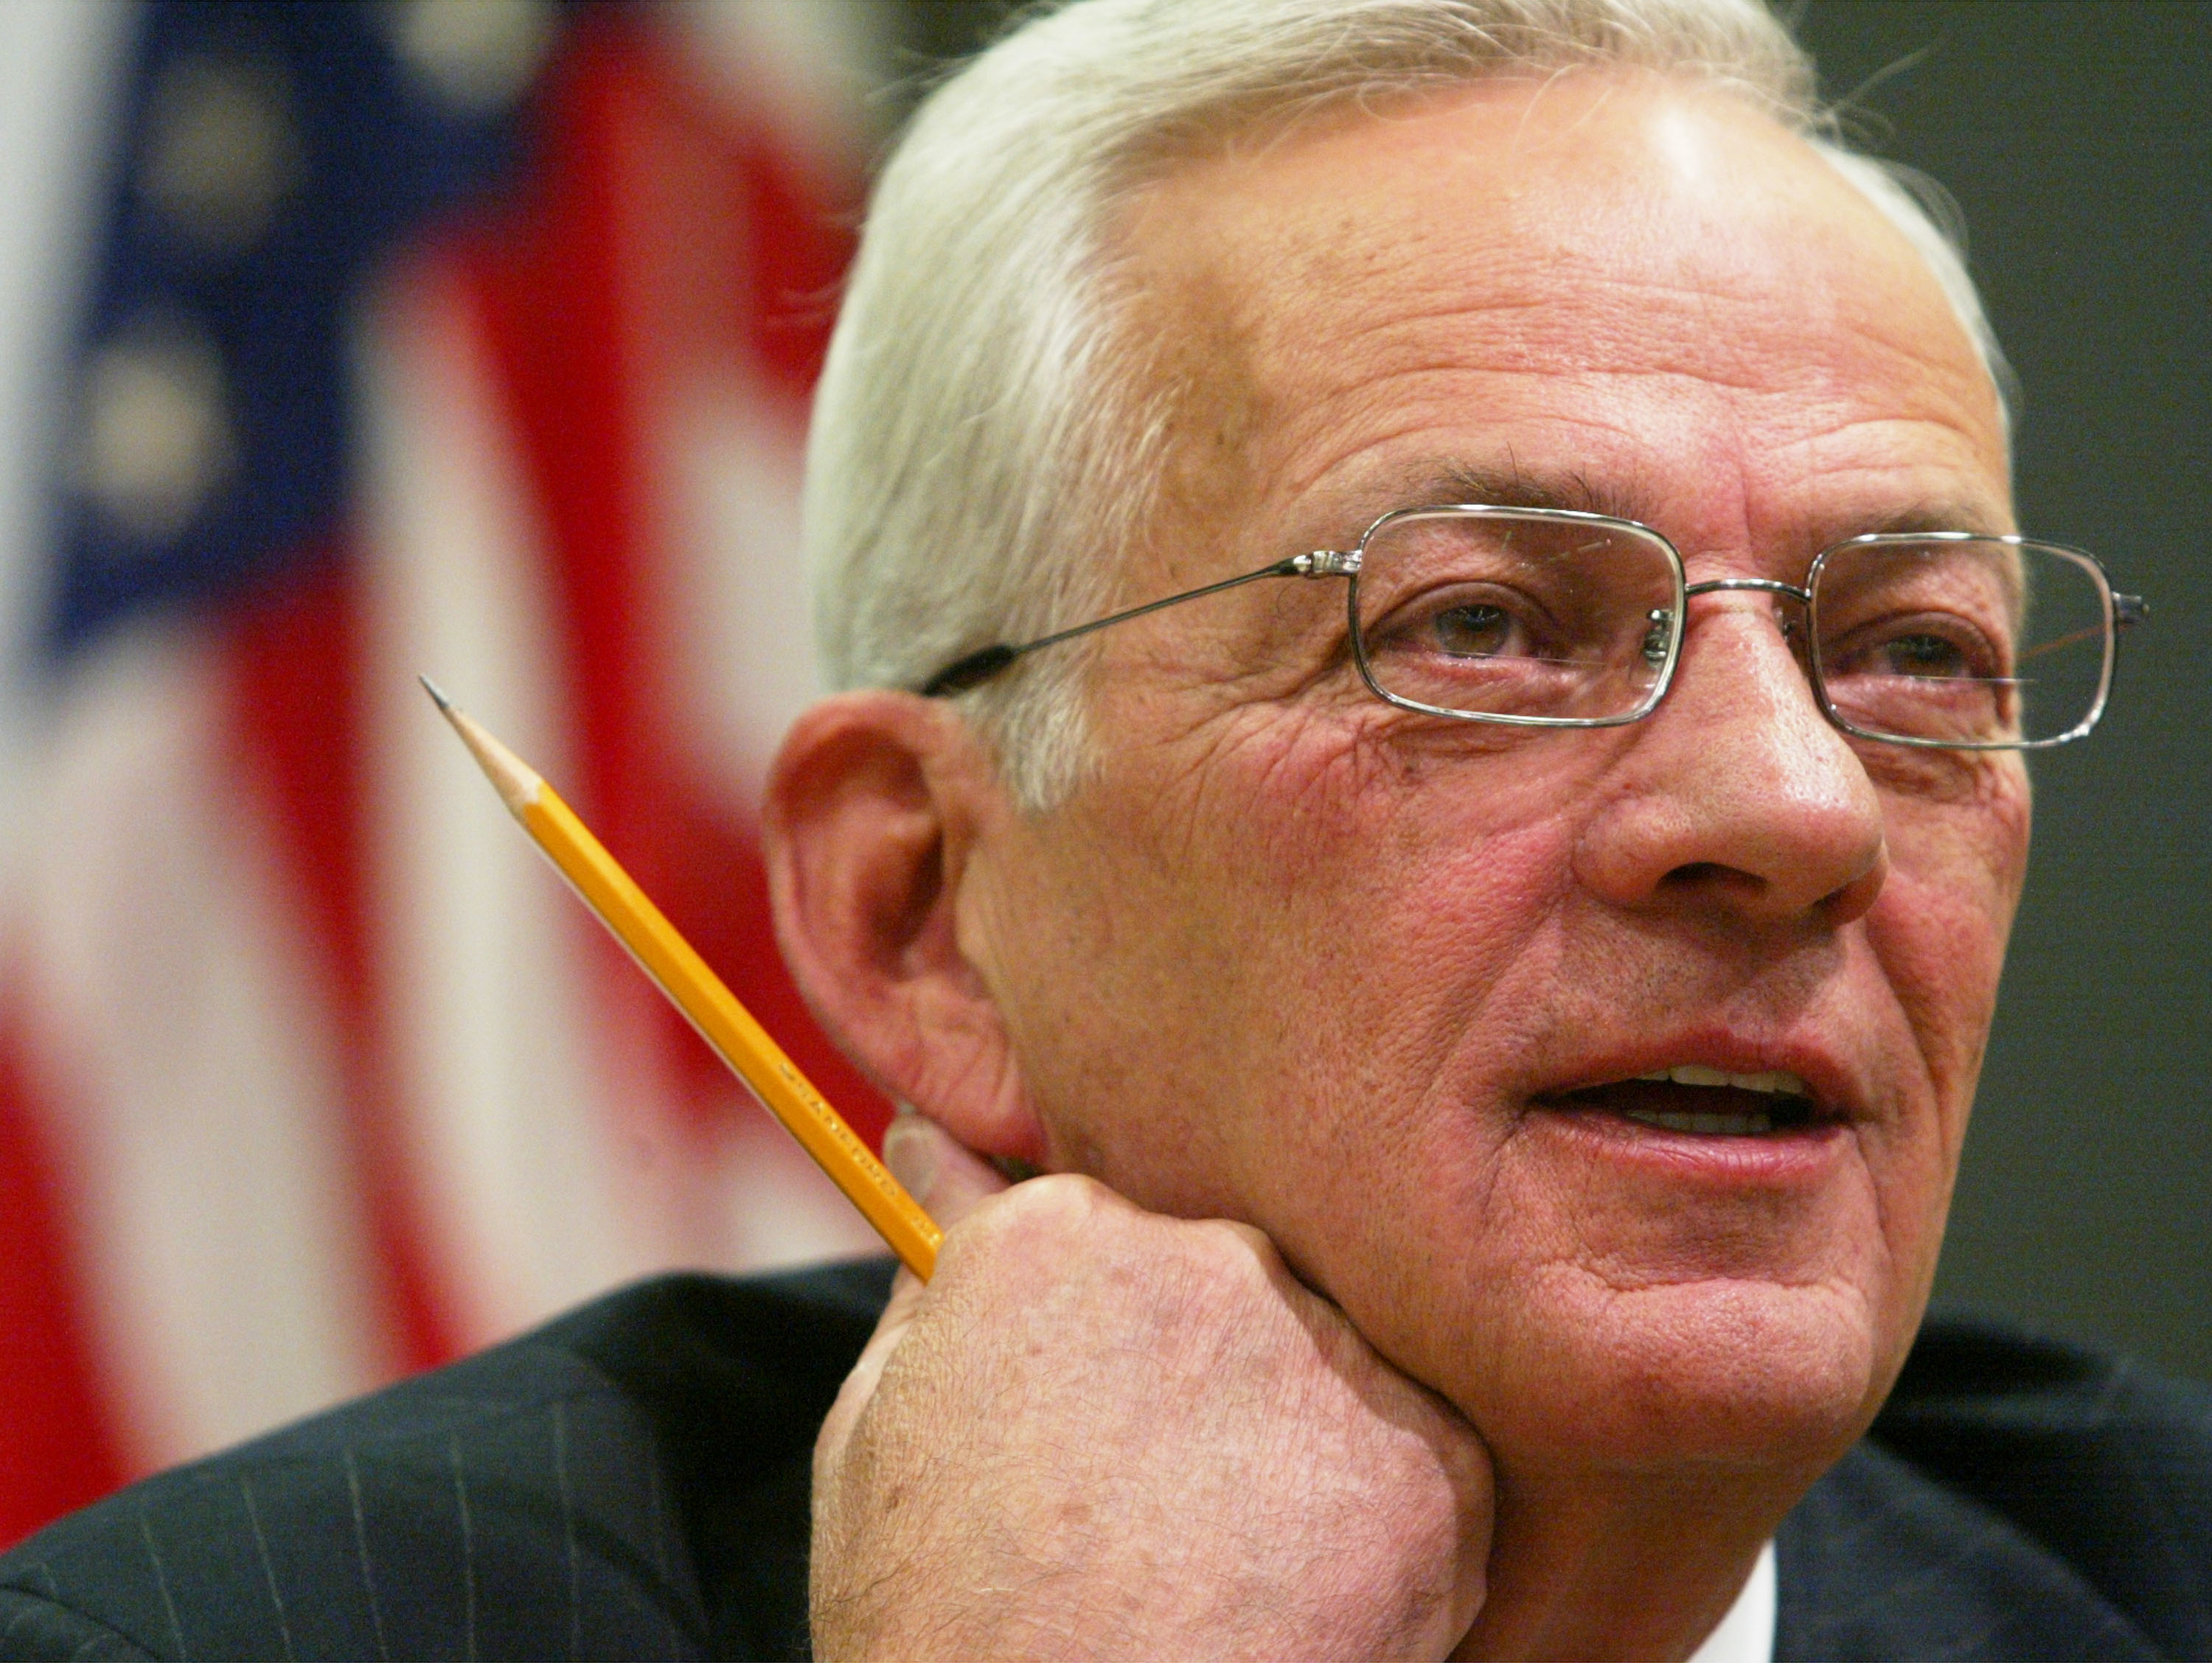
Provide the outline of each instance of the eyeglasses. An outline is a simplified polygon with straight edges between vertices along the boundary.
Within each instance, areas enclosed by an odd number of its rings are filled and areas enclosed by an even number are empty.
[[[2057,544],[1967,532],[1875,533],[1841,542],[1814,560],[1803,586],[1750,577],[1687,584],[1681,556],[1663,535],[1637,522],[1577,511],[1455,505],[1396,510],[1375,520],[1352,550],[1316,550],[1021,644],[993,646],[958,659],[921,686],[925,695],[951,695],[987,683],[1030,652],[1267,578],[1344,578],[1353,661],[1370,691],[1391,705],[1443,718],[1538,727],[1605,727],[1635,722],[1657,707],[1678,666],[1689,599],[1732,591],[1770,593],[1803,608],[1803,630],[1785,622],[1822,713],[1846,734],[1899,744],[1972,750],[2042,749],[2083,737],[2097,724],[2110,694],[2118,632],[2148,617],[2142,598],[2114,592],[2094,557]]]

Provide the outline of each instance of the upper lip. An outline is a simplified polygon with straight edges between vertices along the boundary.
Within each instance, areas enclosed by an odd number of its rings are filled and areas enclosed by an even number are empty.
[[[1533,1100],[1555,1099],[1581,1090],[1633,1080],[1661,1070],[1684,1065],[1702,1065],[1738,1076],[1785,1072],[1802,1080],[1820,1118],[1855,1121],[1870,1118],[1869,1097],[1847,1065],[1824,1047],[1799,1042],[1761,1043],[1724,1034],[1704,1033],[1662,1041],[1644,1041],[1580,1059],[1573,1068],[1528,1094]]]

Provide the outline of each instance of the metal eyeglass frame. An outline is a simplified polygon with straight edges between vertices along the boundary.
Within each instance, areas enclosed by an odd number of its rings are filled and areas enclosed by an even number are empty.
[[[2040,750],[2081,737],[2097,725],[2110,695],[2119,633],[2147,620],[2149,610],[2142,597],[2115,592],[2100,562],[2084,551],[2037,539],[1961,531],[1871,533],[1844,540],[1816,555],[1802,586],[1767,579],[1732,577],[1689,585],[1680,554],[1663,534],[1639,522],[1584,511],[1474,504],[1441,504],[1390,511],[1371,522],[1352,549],[1302,552],[1249,572],[1152,601],[1020,644],[996,644],[965,656],[931,676],[917,690],[925,696],[952,696],[984,684],[1030,652],[1190,601],[1267,578],[1346,577],[1348,632],[1361,679],[1374,695],[1395,707],[1447,719],[1534,727],[1600,728],[1627,725],[1648,717],[1663,698],[1677,670],[1688,599],[1711,592],[1749,592],[1770,593],[1796,601],[1807,611],[1808,681],[1822,713],[1837,728],[1858,738],[1923,748],[1966,750]],[[1648,538],[1666,554],[1671,566],[1675,599],[1663,616],[1655,609],[1650,622],[1666,628],[1663,663],[1650,692],[1637,707],[1622,714],[1598,718],[1535,716],[1473,712],[1431,705],[1392,693],[1377,683],[1369,663],[1358,611],[1358,580],[1364,550],[1378,532],[1404,519],[1441,515],[1508,519],[1599,526]],[[2049,550],[2075,561],[2094,577],[2102,604],[2106,646],[2096,695],[2086,716],[2067,732],[2043,739],[1978,742],[1929,739],[1866,730],[1851,725],[1832,703],[1819,669],[1816,594],[1819,575],[1832,555],[1866,547],[1971,542]]]

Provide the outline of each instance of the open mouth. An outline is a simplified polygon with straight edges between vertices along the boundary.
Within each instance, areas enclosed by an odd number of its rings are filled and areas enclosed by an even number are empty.
[[[1825,1114],[1801,1078],[1784,1071],[1742,1074],[1695,1064],[1676,1065],[1630,1078],[1547,1096],[1537,1100],[1541,1106],[1562,1111],[1606,1114],[1659,1131],[1703,1137],[1762,1137],[1806,1130],[1837,1117]]]

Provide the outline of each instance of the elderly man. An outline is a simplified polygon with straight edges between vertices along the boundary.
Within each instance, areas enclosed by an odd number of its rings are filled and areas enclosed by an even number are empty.
[[[1874,1442],[1920,1326],[2028,845],[2027,750],[2087,731],[2132,606],[2087,557],[2015,535],[1996,353],[1956,255],[1894,182],[1820,138],[1807,65],[1749,0],[1092,0],[1022,28],[934,95],[885,174],[818,404],[808,506],[829,658],[845,686],[795,725],[775,774],[769,821],[781,938],[807,996],[843,1046],[905,1105],[889,1155],[949,1229],[935,1279],[882,1296],[876,1272],[635,1292],[522,1344],[107,1503],[10,1559],[0,1622],[53,1649],[368,1651],[763,1653],[799,1644],[811,1510],[811,1645],[819,1658],[1384,1659],[2149,1656],[2212,1651],[2212,1422],[2200,1397],[1985,1330],[1929,1335]],[[184,1519],[239,1545],[178,1570]]]

